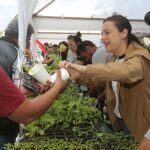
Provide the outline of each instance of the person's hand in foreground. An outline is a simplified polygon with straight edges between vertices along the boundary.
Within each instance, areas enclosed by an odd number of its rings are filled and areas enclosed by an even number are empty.
[[[62,68],[66,68],[70,74],[71,75],[71,79],[76,79],[80,78],[81,74],[85,72],[86,68],[86,66],[75,64],[65,61],[61,61],[59,64],[59,67]]]
[[[65,89],[66,89],[66,88],[68,84],[68,82],[67,81],[63,81],[61,78],[61,74],[60,70],[57,70],[57,76],[56,81],[54,85],[55,87],[56,85],[57,89],[58,87],[61,92]],[[46,82],[46,85],[43,85],[39,83],[37,83],[40,88],[40,93],[44,93],[51,89],[53,85],[48,79]]]
[[[40,94],[42,94],[46,92],[52,87],[52,83],[51,82],[47,80],[46,83],[46,85],[44,85],[38,82],[37,81],[36,86],[38,86],[39,90],[40,90]],[[21,87],[19,88],[22,94],[23,94],[27,97],[34,96],[36,95],[36,93],[30,90],[29,90],[23,86],[19,86]]]
[[[55,83],[54,82],[54,87],[52,88],[56,88],[59,92],[62,92],[67,88],[68,82],[61,79],[61,74],[60,70],[57,70],[56,74],[57,72],[57,77]]]
[[[52,88],[52,84],[48,79],[46,82],[46,85],[42,85],[41,83],[37,83],[38,87],[39,85],[40,93],[42,94],[46,92],[50,89]]]
[[[67,86],[68,82],[61,79],[61,73],[58,69],[57,73],[57,77],[55,83],[53,87],[43,94],[39,96],[34,98],[31,100],[26,99],[24,100],[19,100],[22,102],[18,102],[22,104],[20,104],[10,113],[8,117],[13,120],[20,123],[27,124],[33,121],[38,118],[45,113],[48,109],[53,103],[54,101],[60,93],[61,92],[65,90]],[[17,99],[17,94],[16,97]],[[18,97],[19,99],[19,96]]]

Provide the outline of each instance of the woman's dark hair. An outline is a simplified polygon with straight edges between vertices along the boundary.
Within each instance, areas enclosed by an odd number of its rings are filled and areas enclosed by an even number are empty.
[[[118,30],[119,31],[121,32],[125,29],[129,30],[128,31],[128,44],[129,44],[134,41],[140,45],[142,46],[142,45],[138,38],[133,34],[132,33],[132,27],[128,19],[125,17],[121,15],[114,15],[112,16],[107,18],[102,22],[105,23],[106,21],[110,21],[114,22],[114,24]]]
[[[44,42],[44,46],[51,47],[48,45],[50,44],[46,42],[45,44]]]
[[[150,25],[150,11],[146,13],[144,19],[145,22],[149,25]]]
[[[81,35],[81,33],[79,32],[77,32],[76,35],[69,35],[67,38],[67,40],[73,40],[77,45],[82,42]]]

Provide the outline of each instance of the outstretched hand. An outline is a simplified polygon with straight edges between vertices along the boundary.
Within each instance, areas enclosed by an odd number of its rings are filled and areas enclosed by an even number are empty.
[[[62,68],[66,68],[70,74],[71,75],[71,79],[76,79],[80,78],[81,74],[86,70],[86,66],[75,64],[65,61],[61,61],[59,64],[59,67]]]
[[[62,92],[67,88],[68,82],[64,80],[62,80],[61,75],[61,74],[60,70],[56,70],[58,71],[55,73],[57,73],[57,77],[55,83],[54,84],[54,88],[55,88],[60,92]]]

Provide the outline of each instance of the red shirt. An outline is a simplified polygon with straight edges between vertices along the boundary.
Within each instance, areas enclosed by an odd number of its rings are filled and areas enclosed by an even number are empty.
[[[19,90],[13,83],[7,75],[3,70],[1,66],[0,68],[0,117],[7,116],[13,112],[24,102],[25,98],[24,96]]]

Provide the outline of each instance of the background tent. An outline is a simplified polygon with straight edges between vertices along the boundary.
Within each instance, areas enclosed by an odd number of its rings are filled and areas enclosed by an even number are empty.
[[[103,18],[107,17],[113,13],[116,12],[126,16],[130,19],[132,24],[134,33],[140,32],[149,33],[150,27],[145,24],[143,20],[145,13],[149,11],[150,1],[148,0],[143,1],[139,0],[135,0],[133,1],[129,0],[123,1],[125,0],[111,0],[107,1],[101,0],[64,0],[66,1],[60,0],[36,0],[37,3],[33,12],[33,19],[37,33],[36,38],[41,40],[45,42],[46,41],[52,43],[57,43],[62,40],[66,40],[66,37],[70,34],[74,34],[80,30],[83,35],[83,39],[88,39],[94,41],[94,43],[98,44],[100,39],[100,33],[101,25]],[[25,13],[29,11],[31,3],[35,0],[30,1],[18,0],[18,3],[23,1],[30,4],[29,6],[23,5],[18,7],[23,9],[21,10]],[[7,8],[4,10],[2,6],[0,11],[4,11],[0,14],[5,14],[5,16],[1,15],[1,21],[3,16],[6,20],[6,14],[12,15],[11,7],[9,7],[9,12]],[[0,1],[0,5],[5,2],[10,6],[12,2],[14,9],[15,4],[17,8],[17,0],[7,0],[3,1]]]
[[[129,0],[125,1],[121,0],[111,0],[107,1],[101,0],[64,0],[66,1],[60,0],[53,0],[51,4],[48,6],[35,13],[34,14],[33,18],[37,33],[37,38],[42,40],[45,42],[58,43],[63,40],[67,40],[66,39],[69,34],[74,34],[78,31],[81,31],[83,40],[87,40],[88,39],[93,41],[94,43],[98,45],[100,40],[100,35],[101,31],[100,31],[103,19],[109,16],[113,13],[118,13],[123,15],[127,17],[131,20],[132,28],[133,26],[133,33],[135,33],[139,35],[139,33],[150,33],[150,27],[146,25],[144,21],[143,22],[144,16],[149,10],[150,2],[149,0],[145,0],[144,3],[140,0],[131,1]]]

